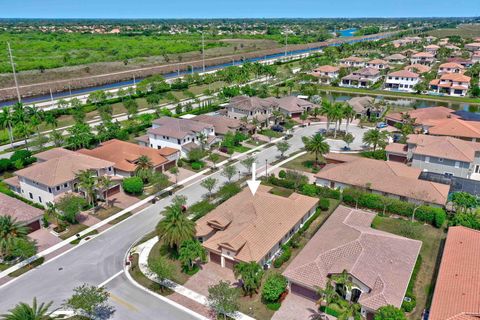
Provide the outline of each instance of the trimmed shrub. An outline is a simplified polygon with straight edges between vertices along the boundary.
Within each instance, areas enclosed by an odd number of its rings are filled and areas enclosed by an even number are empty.
[[[317,187],[314,185],[308,184],[304,184],[302,188],[302,191],[301,191],[304,195],[313,197],[317,196]]]
[[[280,170],[278,174],[278,177],[282,179],[285,179],[286,177],[287,176],[285,171],[284,170]]]
[[[264,284],[262,291],[262,299],[266,302],[277,302],[282,294],[286,289],[287,285],[287,281],[285,277],[278,273],[271,273],[267,278]]]
[[[11,160],[7,159],[0,159],[0,173],[2,173],[11,169],[12,169],[12,165],[13,167]]]
[[[273,262],[275,268],[279,268],[286,262],[291,258],[291,250],[290,246],[285,245],[281,247],[283,251],[279,257],[274,260],[274,264]]]
[[[318,207],[323,211],[324,211],[328,210],[330,206],[330,202],[329,199],[325,198],[321,198],[319,202],[319,203]]]
[[[201,162],[192,162],[191,164],[191,168],[194,170],[199,170],[203,168],[203,163]]]
[[[189,213],[194,215],[194,216],[193,220],[196,221],[197,220],[212,210],[216,207],[216,205],[211,203],[207,200],[203,200],[203,201],[198,202],[189,207],[188,211]]]
[[[266,306],[269,310],[276,311],[280,309],[281,305],[281,303],[277,302],[269,302],[271,303],[267,303]]]
[[[122,183],[122,188],[123,186],[124,191],[130,194],[139,195],[143,192],[144,184],[141,178],[139,177],[132,177],[128,178],[125,178]]]
[[[382,160],[386,161],[387,160],[386,151],[382,149],[377,149],[379,150],[371,151],[365,151],[361,152],[361,156],[368,158],[376,159],[378,160]]]
[[[234,182],[230,182],[232,183],[227,183],[222,186],[219,190],[217,194],[221,199],[223,201],[225,201],[238,193],[242,190],[238,184]]]

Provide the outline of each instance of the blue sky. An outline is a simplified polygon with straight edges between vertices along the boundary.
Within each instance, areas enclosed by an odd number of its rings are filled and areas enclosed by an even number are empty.
[[[421,17],[444,16],[480,16],[480,0],[333,0],[169,0],[15,0],[0,0],[0,18],[14,18],[18,17],[29,18],[241,18],[245,17],[250,18],[301,17],[305,18],[324,17]]]

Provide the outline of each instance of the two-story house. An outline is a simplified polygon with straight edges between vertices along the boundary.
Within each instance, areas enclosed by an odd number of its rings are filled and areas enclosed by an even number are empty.
[[[366,59],[358,57],[352,56],[351,57],[345,58],[340,60],[340,64],[342,67],[351,68],[358,68],[365,67],[365,65]]]
[[[82,171],[89,171],[95,176],[100,177],[105,175],[114,176],[114,163],[65,149],[61,148],[55,148],[35,155],[39,162],[15,172],[15,176],[4,181],[9,185],[10,189],[19,195],[29,200],[42,205],[49,203],[54,203],[65,194],[75,192],[82,193],[78,186],[77,174]],[[121,189],[118,181],[112,184],[107,194],[113,194]]]
[[[476,51],[480,51],[480,42],[477,42],[473,43],[465,44],[464,48],[467,50],[474,52]]]
[[[312,71],[311,75],[312,75],[318,78],[319,83],[328,85],[329,84],[334,80],[338,78],[340,69],[341,68],[337,67],[328,65],[324,65],[317,68]]]
[[[227,116],[230,118],[242,120],[242,119],[246,119],[250,122],[254,119],[263,125],[267,125],[272,117],[273,112],[278,108],[278,104],[275,99],[265,99],[257,97],[240,96],[236,96],[231,99],[229,104],[226,106],[227,112]]]
[[[397,54],[393,54],[384,58],[388,63],[393,64],[400,64],[404,63],[407,58],[406,56],[398,53]]]
[[[144,146],[148,146],[152,148],[159,149],[167,147],[180,150],[181,156],[186,157],[189,151],[196,148],[200,148],[201,146],[208,147],[216,141],[214,126],[210,124],[204,123],[197,121],[186,119],[167,117],[164,117],[154,120],[151,128],[147,130],[147,134],[136,139],[139,144]]]
[[[432,53],[426,52],[418,52],[420,53],[413,54],[411,57],[411,64],[419,64],[430,65],[435,62],[435,57]]]
[[[369,68],[364,68],[359,70],[355,71],[348,75],[342,78],[341,81],[340,86],[345,87],[370,88],[369,87],[381,79],[381,75],[379,69]]]
[[[440,48],[440,46],[433,44],[425,46],[425,52],[427,52],[433,54],[435,57],[437,53]]]
[[[398,91],[411,92],[415,91],[414,86],[420,82],[420,78],[419,74],[410,71],[404,70],[394,72],[390,73],[386,76],[384,87],[385,90],[393,90]]]
[[[367,62],[366,63],[366,67],[381,70],[389,69],[390,68],[388,62],[384,60],[380,59],[374,59]]]
[[[466,96],[469,89],[470,85],[471,78],[462,74],[456,73],[444,73],[439,79],[435,79],[430,82],[430,90],[437,94],[443,94],[451,96]]]
[[[410,162],[412,167],[415,167],[427,172],[432,172],[448,176],[452,176],[470,179],[480,180],[480,143],[468,141],[446,136],[437,136],[418,134],[412,134],[408,136],[406,145],[401,145],[407,162]],[[402,151],[399,146],[393,144],[386,147],[387,154],[387,158],[396,161],[397,157]]]
[[[438,73],[440,75],[447,73],[454,73],[463,74],[465,70],[465,67],[460,64],[452,62],[446,62],[448,63],[444,63],[439,66]]]

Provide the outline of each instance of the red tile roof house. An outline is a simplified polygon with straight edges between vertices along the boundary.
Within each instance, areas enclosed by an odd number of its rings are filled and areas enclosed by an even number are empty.
[[[345,87],[368,88],[372,85],[381,79],[381,74],[378,69],[370,68],[364,68],[359,70],[355,71],[341,79],[340,86]]]
[[[414,203],[423,203],[435,206],[442,207],[446,204],[450,188],[449,185],[420,180],[419,177],[422,171],[419,169],[410,167],[404,164],[396,162],[377,160],[347,155],[330,153],[325,156],[327,164],[322,170],[315,175],[317,185],[338,189],[353,187],[365,188],[371,192]]]
[[[365,67],[365,65],[366,59],[358,57],[353,56],[339,60],[342,67],[353,68],[358,68]]]
[[[14,177],[6,180],[5,181],[9,186],[12,191],[27,199],[42,205],[49,203],[54,203],[65,194],[79,191],[77,185],[76,174],[81,171],[90,170],[97,176],[101,176],[105,175],[114,177],[114,163],[65,149],[61,148],[55,148],[35,155],[39,162],[26,168],[16,171]],[[111,185],[111,190],[119,190],[119,184],[118,182]]]
[[[253,197],[248,187],[238,194],[221,204],[212,211],[197,221],[196,230],[196,235],[208,252],[210,262],[218,264],[229,269],[233,269],[234,265],[240,262],[256,262],[262,265],[269,264],[278,252],[281,246],[291,238],[316,210],[319,199],[293,193],[287,198],[269,193],[270,187],[261,185]]]
[[[192,120],[168,117],[163,117],[153,121],[152,128],[147,130],[147,134],[136,139],[139,145],[141,145],[156,149],[161,149],[167,147],[179,150],[181,152],[181,156],[186,157],[189,151],[201,146],[200,140],[202,136],[206,139],[206,145],[207,147],[216,142],[214,126],[210,124]]]
[[[374,59],[366,62],[366,67],[380,70],[389,69],[390,67],[387,61],[380,59]]]
[[[420,108],[411,110],[406,112],[402,112],[392,113],[386,115],[386,120],[388,124],[393,126],[398,123],[400,124],[404,121],[403,117],[409,116],[410,118],[415,120],[416,129],[421,129],[425,131],[430,127],[441,121],[452,118],[459,118],[459,116],[455,114],[455,110],[441,106],[436,107]]]
[[[387,75],[385,80],[384,89],[390,91],[394,91],[413,92],[415,91],[414,87],[420,82],[420,75],[416,73],[405,70],[399,70],[401,71],[392,72]]]
[[[436,55],[438,50],[440,49],[440,46],[434,44],[430,44],[432,45],[425,46],[425,52],[432,53],[430,54]]]
[[[460,226],[448,228],[448,233],[437,278],[429,316],[429,320],[480,320],[480,273],[478,269],[480,265],[480,231],[474,230]]]
[[[324,65],[317,68],[312,71],[311,75],[312,75],[319,78],[319,83],[327,85],[331,83],[334,80],[338,78],[340,69],[339,67],[332,66],[328,65]]]
[[[435,57],[433,54],[426,52],[421,52],[412,55],[410,61],[411,59],[411,64],[420,64],[429,65],[435,62]]]
[[[227,116],[230,118],[241,120],[246,117],[247,120],[251,122],[254,118],[258,120],[262,125],[268,125],[272,119],[273,111],[277,110],[278,104],[275,100],[259,98],[260,97],[236,96],[231,99],[229,104],[226,106],[227,112]]]
[[[480,42],[477,42],[473,43],[465,44],[464,48],[467,50],[475,52],[475,51],[479,51],[480,49]]]
[[[444,73],[439,79],[435,79],[430,82],[430,90],[437,94],[443,94],[451,96],[457,96],[461,97],[466,96],[470,86],[470,82],[471,78],[462,74],[456,73]]]
[[[353,285],[350,290],[346,289],[343,298],[360,304],[363,318],[372,319],[376,311],[383,306],[392,305],[400,309],[418,256],[422,245],[420,241],[405,238],[370,228],[376,214],[354,209],[340,205],[330,216],[320,229],[282,273],[288,280],[291,293],[313,301],[318,299],[317,293],[318,288],[325,288],[329,278],[346,271]]]
[[[471,58],[473,63],[475,63],[480,62],[480,51],[476,51],[472,56],[472,58]]]
[[[465,67],[460,64],[452,62],[446,62],[448,63],[444,63],[439,66],[438,73],[440,75],[447,73],[454,73],[463,74],[465,70]]]
[[[400,54],[393,54],[384,58],[385,60],[392,64],[401,64],[408,58],[404,55]]]
[[[82,149],[77,152],[108,161],[113,162],[114,164],[115,175],[123,177],[130,177],[135,175],[135,171],[137,167],[136,163],[141,156],[147,156],[152,164],[154,170],[161,172],[169,169],[170,167],[175,166],[176,162],[180,156],[180,150],[166,147],[159,150],[138,145],[124,141],[113,139],[102,143],[97,147],[93,149]]]
[[[41,228],[41,221],[44,214],[44,211],[37,208],[29,205],[24,202],[14,198],[8,196],[0,192],[0,215],[5,216],[9,216],[16,220],[23,225],[28,227],[30,232],[36,231]]]
[[[407,144],[392,143],[385,148],[388,160],[398,161],[403,153],[403,160],[411,163],[411,166],[425,171],[437,173],[443,175],[449,175],[469,179],[480,180],[480,143],[468,141],[446,136],[438,136],[418,134],[412,134],[407,137]]]
[[[420,64],[415,64],[411,65],[405,66],[404,70],[420,74],[423,74],[431,71],[431,69],[429,66]]]

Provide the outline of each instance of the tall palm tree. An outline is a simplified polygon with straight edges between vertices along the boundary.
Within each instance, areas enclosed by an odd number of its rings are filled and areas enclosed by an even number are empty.
[[[194,238],[196,230],[195,227],[195,222],[194,222],[186,217],[182,210],[182,206],[178,203],[174,203],[165,208],[165,218],[158,223],[157,228],[157,234],[168,246],[176,251],[183,242]]]
[[[345,104],[343,108],[343,113],[346,120],[346,133],[350,132],[349,131],[349,124],[355,119],[356,113],[356,112],[351,105],[347,104]]]
[[[6,216],[0,216],[0,256],[4,257],[8,255],[13,244],[15,240],[20,239],[25,239],[28,233],[29,229],[10,216],[4,215]]]
[[[58,127],[58,121],[56,117],[51,113],[46,113],[44,119],[45,123],[50,126],[51,126],[52,129],[54,129]]]
[[[329,130],[330,124],[331,119],[332,121],[333,105],[329,100],[325,99],[322,102],[322,104],[320,110],[320,114],[326,117],[327,119],[327,131]]]
[[[375,151],[378,146],[383,146],[386,144],[388,137],[386,132],[385,131],[381,131],[377,129],[370,129],[364,134],[363,138],[363,142],[371,146],[373,146],[373,151]]]
[[[334,138],[336,138],[337,134],[338,129],[339,130],[342,120],[344,116],[343,109],[343,105],[340,103],[334,103],[331,110],[330,115],[331,120],[333,120],[335,124],[334,131]]]
[[[10,107],[7,106],[3,108],[1,113],[0,114],[0,127],[3,129],[7,129],[11,146],[13,149],[13,131],[12,129],[13,119]]]
[[[47,204],[47,208],[45,211],[46,214],[55,219],[56,224],[58,227],[59,223],[58,209],[55,203],[49,202]]]
[[[53,302],[46,303],[42,303],[38,306],[36,298],[33,298],[33,302],[31,306],[26,303],[22,302],[18,304],[6,314],[0,315],[1,319],[6,320],[39,320],[56,319],[56,317],[53,317],[49,311],[49,307],[50,308]]]
[[[108,196],[108,191],[112,185],[113,184],[112,180],[110,176],[105,175],[99,178],[98,177],[97,186],[98,188],[101,192],[106,202],[107,206],[109,205]]]
[[[152,172],[153,164],[148,156],[144,155],[143,155],[138,158],[136,165],[135,171],[135,175],[141,178],[145,182],[147,182]]]
[[[95,205],[96,201],[96,193],[95,189],[97,181],[96,177],[94,176],[92,171],[90,170],[82,170],[76,174],[76,178],[78,181],[78,185],[80,190],[84,191],[86,197],[89,204],[94,205]]]
[[[327,142],[325,142],[325,138],[320,134],[316,134],[310,137],[305,137],[307,136],[302,137],[302,140],[305,146],[305,149],[309,152],[315,154],[315,163],[318,164],[318,161],[319,155],[323,155],[328,153],[330,150],[330,148]]]

